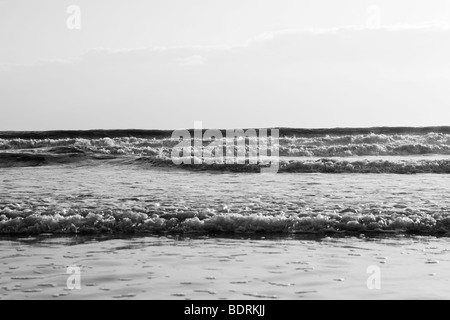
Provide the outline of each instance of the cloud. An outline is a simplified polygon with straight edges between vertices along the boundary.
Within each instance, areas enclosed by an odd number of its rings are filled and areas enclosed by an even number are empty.
[[[7,66],[0,69],[0,103],[5,110],[0,122],[0,127],[7,129],[15,126],[56,128],[137,127],[181,127],[192,126],[194,120],[203,120],[206,126],[216,127],[281,126],[316,126],[416,125],[415,121],[437,124],[450,116],[447,107],[450,103],[447,89],[450,84],[449,43],[450,30],[447,24],[434,22],[420,25],[371,28],[361,27],[291,30],[263,34],[241,46],[230,47],[216,46],[201,46],[107,49],[103,48],[93,49],[76,59],[65,61],[48,61],[32,66]]]
[[[205,62],[205,58],[199,55],[196,55],[185,58],[181,58],[177,59],[178,64],[181,66],[194,66],[203,65]]]
[[[270,59],[274,62],[281,59],[288,62],[294,62],[298,61],[323,63],[334,62],[351,62],[364,61],[369,63],[378,62],[387,62],[400,63],[414,60],[418,62],[437,57],[443,58],[441,62],[447,62],[450,51],[450,46],[447,40],[450,34],[450,25],[446,22],[434,21],[420,24],[410,25],[383,26],[376,28],[361,26],[354,26],[334,28],[287,30],[264,33],[250,40],[244,45],[231,47],[227,46],[191,46],[136,48],[97,48],[91,49],[81,56],[75,59],[67,60],[42,61],[38,64],[45,65],[52,64],[79,64],[95,62],[101,65],[120,62],[133,64],[142,63],[157,65],[176,65],[180,66],[204,64],[206,59],[222,63],[244,61],[258,63],[265,59]]]
[[[375,28],[357,26],[327,29],[288,30],[264,34],[254,39],[248,43],[248,49],[254,53],[260,52],[289,61],[305,61],[322,63],[339,62],[355,63],[355,62],[403,64],[415,62],[419,63],[428,62],[429,58],[436,59],[443,63],[447,63],[450,50],[450,46],[447,40],[450,35],[450,29],[447,23],[439,22],[433,22],[416,25],[404,25]]]
[[[336,34],[344,32],[360,32],[371,31],[374,29],[387,32],[404,31],[409,31],[413,30],[420,31],[447,31],[450,27],[449,23],[445,21],[429,21],[415,24],[406,24],[390,25],[374,27],[361,25],[346,26],[330,28],[315,28],[293,29],[288,29],[263,33],[248,41],[248,43],[259,41],[271,40],[279,36],[297,34],[310,34],[314,35],[327,34]]]

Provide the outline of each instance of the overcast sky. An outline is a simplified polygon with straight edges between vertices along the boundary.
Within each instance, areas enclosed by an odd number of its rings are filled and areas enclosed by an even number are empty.
[[[381,1],[347,0],[72,0],[0,0],[0,130],[29,130],[119,128],[191,128],[197,120],[207,128],[286,127],[341,127],[450,125],[450,0],[391,0]],[[67,20],[75,21],[67,9],[71,4],[80,7],[80,30],[68,29]]]

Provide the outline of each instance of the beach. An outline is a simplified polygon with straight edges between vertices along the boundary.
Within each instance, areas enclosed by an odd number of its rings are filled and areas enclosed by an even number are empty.
[[[449,208],[450,177],[447,173],[447,133],[435,133],[418,136],[357,136],[343,139],[337,136],[315,137],[309,143],[313,151],[333,142],[326,149],[331,157],[281,156],[281,163],[302,170],[281,170],[277,173],[263,173],[247,170],[252,164],[232,164],[225,168],[210,164],[175,165],[162,155],[148,156],[149,147],[164,149],[165,141],[151,138],[77,139],[9,139],[2,142],[10,148],[1,152],[0,183],[0,299],[143,299],[160,300],[183,299],[206,300],[229,299],[233,300],[352,299],[448,299],[450,227]],[[395,150],[392,144],[400,143],[400,149],[411,151],[405,155],[365,155],[342,157],[343,143],[349,139],[354,141],[353,150]],[[428,141],[428,145],[421,147],[405,147],[409,141]],[[415,154],[425,148],[442,151],[436,154]],[[305,143],[301,138],[282,138],[288,142]],[[390,168],[401,168],[401,174],[389,172]],[[385,168],[387,172],[375,173],[373,168]],[[331,170],[336,163],[345,170]]]
[[[88,237],[59,237],[45,236],[0,240],[1,270],[0,299],[137,299],[168,300],[177,299],[214,300],[219,299],[244,300],[347,299],[449,299],[450,247],[446,238],[407,236],[381,237],[295,237],[204,237],[150,236],[115,239]],[[66,269],[71,266],[78,266],[80,270],[80,289],[70,290],[67,285],[70,274]],[[378,267],[380,278],[378,283],[369,279]]]
[[[300,300],[384,300],[450,299],[450,94],[450,75],[450,1],[282,1],[265,0],[217,1],[198,0],[144,1],[26,1],[0,0],[0,300],[157,300],[149,309],[150,316],[180,309],[180,315],[216,315],[221,299],[229,306],[245,305],[249,299],[262,309],[263,301]],[[212,300],[217,305],[197,312],[192,301]],[[291,315],[306,314],[296,302]],[[282,314],[267,309],[267,317]],[[330,312],[349,312],[341,307]]]

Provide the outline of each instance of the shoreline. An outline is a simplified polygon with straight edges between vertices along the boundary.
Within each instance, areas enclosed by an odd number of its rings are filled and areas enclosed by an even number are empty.
[[[76,239],[70,237],[35,240],[10,240],[0,239],[0,252],[3,263],[1,269],[1,299],[139,299],[162,300],[182,299],[211,300],[221,299],[246,300],[347,299],[448,299],[450,248],[446,239],[416,236],[411,237],[401,236],[378,238],[336,237],[324,237],[320,239],[256,239],[211,237],[185,238],[148,236],[143,237],[116,238],[99,241],[92,238]],[[68,274],[66,269],[71,266],[80,266],[80,290],[67,289]],[[373,270],[379,270],[381,288],[368,288]]]

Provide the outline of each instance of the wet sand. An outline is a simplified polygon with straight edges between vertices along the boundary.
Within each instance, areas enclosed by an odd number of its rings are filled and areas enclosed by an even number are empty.
[[[447,238],[394,236],[386,238],[346,237],[298,238],[246,238],[206,237],[184,238],[154,236],[116,239],[103,239],[84,237],[57,238],[45,237],[0,239],[0,299],[189,299],[204,300],[227,299],[241,300],[294,299],[448,299],[450,295],[450,243]],[[80,289],[68,289],[67,284],[69,266],[80,266]],[[379,272],[379,283],[375,278]]]

